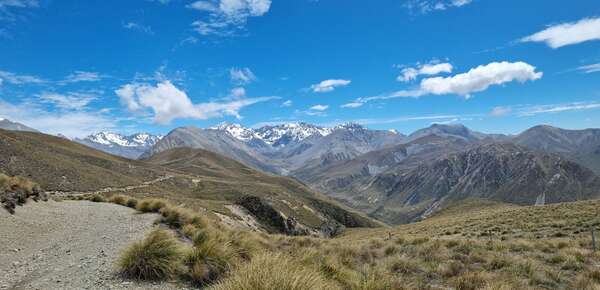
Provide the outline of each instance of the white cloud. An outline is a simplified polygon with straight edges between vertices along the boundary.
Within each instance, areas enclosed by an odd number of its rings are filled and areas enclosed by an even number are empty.
[[[55,135],[62,134],[71,138],[78,137],[83,137],[92,132],[96,132],[104,130],[109,130],[117,128],[117,122],[114,117],[107,116],[100,112],[71,111],[63,112],[47,111],[35,104],[29,103],[13,104],[0,99],[0,116],[19,122],[46,133]]]
[[[153,35],[154,33],[151,27],[150,26],[146,26],[139,23],[133,22],[128,22],[124,24],[123,23],[123,28],[131,30],[134,30]]]
[[[495,106],[489,114],[490,116],[497,117],[509,115],[512,111],[512,107],[498,106],[496,108]]]
[[[253,72],[248,68],[231,68],[229,72],[230,74],[230,78],[231,82],[237,85],[244,85],[249,84],[255,81],[256,81],[257,78]]]
[[[181,118],[204,119],[219,117],[226,115],[234,116],[241,119],[239,112],[242,108],[256,103],[268,101],[277,98],[275,97],[243,98],[232,100],[225,102],[210,102],[194,104],[185,92],[177,88],[169,81],[163,81],[155,86],[147,84],[129,84],[123,86],[115,92],[130,111],[139,111],[143,109],[149,109],[153,111],[155,122],[161,124],[167,124],[176,119]]]
[[[388,94],[376,96],[359,98],[350,103],[343,105],[344,108],[351,108],[360,107],[359,103],[365,103],[376,100],[384,100],[398,98],[417,98],[427,95],[443,95],[454,94],[463,96],[468,98],[474,93],[483,91],[494,85],[499,85],[515,81],[522,83],[539,79],[543,76],[543,72],[537,72],[535,67],[523,62],[493,62],[486,65],[481,65],[468,71],[468,72],[448,77],[436,77],[423,79],[420,84],[419,88],[408,90],[401,90]]]
[[[404,68],[401,75],[397,77],[397,81],[406,82],[415,80],[418,76],[422,75],[426,75],[430,76],[437,75],[441,73],[451,73],[454,67],[449,63],[441,63],[429,62],[431,63],[417,65],[417,67],[412,67]]]
[[[559,48],[565,46],[577,44],[588,41],[596,40],[600,40],[600,18],[586,18],[576,22],[565,23],[551,26],[546,29],[521,39],[521,42],[544,42],[553,49]]]
[[[293,105],[293,101],[291,100],[287,100],[281,104],[281,107],[291,107]]]
[[[596,64],[587,65],[583,66],[577,68],[577,70],[581,71],[585,73],[589,73],[600,72],[600,63],[596,63]]]
[[[521,111],[519,115],[522,116],[530,116],[547,113],[557,113],[571,111],[576,111],[596,109],[600,109],[600,103],[594,102],[583,103],[581,102],[577,102],[575,103],[562,104],[552,105],[543,105],[526,108]]]
[[[330,107],[327,105],[315,105],[311,107],[310,110],[319,111],[324,111],[328,109]]]
[[[403,122],[416,121],[432,121],[445,122],[445,121],[458,119],[459,120],[465,120],[468,118],[463,118],[463,116],[455,115],[430,115],[426,116],[411,116],[392,118],[385,118],[379,119],[375,118],[365,119],[360,119],[349,121],[353,123],[357,123],[362,125],[385,124],[390,124]]]
[[[73,93],[65,94],[53,93],[49,93],[45,92],[40,95],[39,98],[42,102],[47,103],[51,103],[56,107],[62,110],[82,110],[86,109],[89,104],[97,98],[95,95],[82,93]]]
[[[0,71],[0,79],[2,79],[8,83],[16,85],[29,84],[42,84],[48,82],[38,77],[29,75],[20,75],[13,73],[5,71]]]
[[[362,102],[352,102],[345,104],[341,105],[341,108],[357,108],[362,106],[365,104]]]
[[[473,0],[411,0],[406,5],[410,10],[414,10],[418,11],[422,13],[428,13],[434,11],[438,11],[445,10],[451,8],[464,6],[473,2]]]
[[[506,62],[494,62],[489,64],[480,66],[472,69],[468,72],[450,77],[435,77],[422,80],[421,85],[421,89],[428,94],[440,95],[451,94],[455,94],[469,97],[471,93],[484,91],[493,85],[499,85],[514,81],[523,82],[536,80],[542,77],[543,73],[535,71],[535,67],[523,62],[516,62],[512,63]]]
[[[271,0],[209,0],[207,1],[196,1],[186,6],[189,8],[204,12],[208,12],[207,16],[192,23],[193,29],[202,35],[209,35],[230,36],[235,34],[239,30],[244,29],[249,17],[257,17],[265,15],[270,9],[271,4]]]
[[[79,71],[75,71],[75,72],[67,76],[63,82],[63,83],[67,83],[88,82],[96,82],[101,80],[106,76],[104,76],[99,73],[95,72]]]
[[[318,84],[312,85],[311,88],[314,92],[321,93],[334,91],[336,87],[343,87],[348,85],[352,82],[350,80],[336,79],[328,79],[330,80],[325,80],[321,82]]]

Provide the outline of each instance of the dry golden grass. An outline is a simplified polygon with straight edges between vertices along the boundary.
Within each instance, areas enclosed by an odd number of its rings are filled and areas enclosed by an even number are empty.
[[[131,278],[150,280],[163,279],[172,277],[180,271],[182,251],[178,241],[173,236],[170,232],[163,230],[155,230],[148,235],[143,241],[132,243],[122,254],[118,263],[119,270],[124,275]]]
[[[43,200],[47,200],[47,196],[42,191],[39,185],[29,179],[20,176],[10,177],[0,173],[0,202],[6,210],[13,214],[17,205],[23,205],[30,198],[34,199],[34,201]]]
[[[263,253],[258,256],[218,284],[210,288],[214,290],[278,290],[282,289],[293,290],[318,289],[341,289],[339,286],[326,278],[317,270],[307,265],[302,264],[292,257],[281,254]]]
[[[214,284],[213,289],[483,289],[491,290],[526,289],[600,289],[600,253],[592,250],[590,230],[600,225],[596,217],[600,207],[600,201],[591,201],[535,207],[498,206],[469,212],[457,211],[442,214],[422,222],[390,228],[351,230],[339,238],[329,239],[275,235],[228,229],[188,210],[152,200],[139,200],[137,210],[159,212],[163,215],[163,222],[193,242],[179,262],[185,266],[179,276],[197,286]]]

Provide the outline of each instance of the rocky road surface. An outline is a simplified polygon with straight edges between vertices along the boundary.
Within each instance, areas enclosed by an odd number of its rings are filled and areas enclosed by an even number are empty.
[[[11,215],[0,207],[0,289],[161,289],[181,289],[186,287],[173,283],[151,283],[127,280],[120,277],[115,271],[115,262],[119,254],[130,242],[143,238],[144,234],[154,228],[153,223],[159,216],[152,214],[139,214],[131,209],[110,203],[94,203],[85,201],[37,202],[29,201],[25,206],[16,208],[16,215]]]

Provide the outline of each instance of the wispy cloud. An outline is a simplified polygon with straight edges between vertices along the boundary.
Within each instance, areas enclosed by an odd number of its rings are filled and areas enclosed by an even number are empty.
[[[329,79],[327,80],[321,81],[320,83],[312,85],[311,88],[313,92],[320,93],[330,92],[335,90],[336,88],[341,87],[348,86],[351,82],[351,80],[337,79]]]
[[[97,72],[80,71],[76,71],[65,77],[65,78],[62,82],[63,84],[68,83],[89,82],[97,82],[107,77],[107,76],[101,74]]]
[[[520,110],[519,115],[522,116],[532,116],[540,114],[555,113],[574,111],[590,110],[595,109],[600,109],[600,103],[596,102],[577,102],[575,103],[560,104],[550,105],[542,105],[527,107]]]
[[[373,118],[357,119],[348,121],[344,121],[344,123],[347,122],[357,123],[363,125],[389,124],[414,121],[430,121],[443,122],[453,120],[458,120],[469,119],[477,115],[469,115],[467,116],[450,114],[448,115],[435,115],[413,116],[407,116],[391,118]]]
[[[207,14],[201,19],[193,22],[192,25],[195,31],[202,35],[230,36],[234,35],[239,31],[244,29],[249,18],[263,16],[270,10],[271,0],[207,0],[205,1],[196,1],[188,5],[188,8],[200,11]]]
[[[46,110],[37,104],[29,102],[19,103],[11,103],[4,100],[0,99],[0,116],[23,123],[31,127],[46,133],[57,135],[62,134],[72,138],[75,137],[83,137],[87,135],[91,132],[95,132],[117,128],[118,120],[112,116],[107,116],[102,110],[94,111],[69,111],[65,112],[59,111],[50,111]]]
[[[532,35],[525,37],[520,40],[522,42],[545,42],[550,47],[554,49],[565,46],[577,44],[588,41],[596,40],[600,40],[600,18],[586,18],[576,22],[572,22],[554,25]]]
[[[498,107],[494,107],[489,114],[491,116],[495,117],[499,117],[508,115],[512,113],[512,109],[511,107],[503,106],[496,106]]]
[[[257,78],[253,72],[248,68],[231,68],[229,72],[230,74],[230,78],[231,82],[237,85],[244,85],[249,84],[257,80]]]
[[[600,63],[595,63],[597,64],[592,64],[578,67],[577,70],[585,73],[589,73],[600,72]]]
[[[412,11],[413,11],[425,14],[434,11],[440,11],[452,8],[464,6],[473,2],[473,0],[412,0],[407,2],[406,7]]]
[[[33,84],[42,84],[47,83],[47,81],[43,79],[36,76],[28,75],[23,75],[17,74],[10,72],[4,71],[0,71],[0,77],[4,82],[16,85]]]
[[[39,100],[44,103],[48,103],[52,104],[57,108],[64,111],[67,110],[71,110],[80,111],[86,109],[91,102],[97,99],[97,96],[92,94],[86,93],[82,93],[74,92],[66,94],[44,92],[39,96]]]
[[[151,27],[150,26],[146,26],[136,22],[128,22],[124,24],[123,23],[123,28],[130,30],[133,30],[148,34],[153,35],[154,33]]]
[[[281,107],[291,107],[293,105],[293,101],[291,100],[287,100],[281,104]]]
[[[418,88],[409,90],[402,90],[387,94],[376,96],[359,98],[350,103],[344,105],[341,107],[350,108],[356,108],[365,103],[376,100],[384,100],[398,98],[417,98],[427,95],[459,95],[469,99],[473,93],[480,92],[487,90],[490,86],[503,84],[515,81],[522,83],[539,79],[543,76],[543,72],[537,72],[535,67],[523,62],[494,62],[486,65],[482,65],[472,69],[467,72],[448,77],[436,77],[423,79]]]
[[[0,21],[4,21],[11,22],[15,21],[17,18],[16,13],[20,10],[31,8],[35,8],[39,7],[39,1],[35,0],[0,0]]]
[[[160,124],[168,124],[175,119],[187,118],[194,119],[209,119],[229,115],[237,118],[241,118],[239,111],[243,108],[257,103],[264,102],[279,98],[276,97],[238,98],[224,102],[209,102],[194,104],[185,92],[178,88],[169,81],[164,81],[155,85],[147,84],[127,84],[114,92],[120,97],[121,101],[130,111],[134,112],[147,109],[152,111],[154,118],[154,122]]]

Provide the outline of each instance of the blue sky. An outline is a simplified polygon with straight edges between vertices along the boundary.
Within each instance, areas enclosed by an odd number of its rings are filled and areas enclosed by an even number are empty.
[[[354,121],[375,129],[396,129],[405,134],[434,123],[461,123],[473,129],[486,132],[517,133],[536,124],[547,124],[574,129],[600,126],[600,3],[596,0],[560,1],[556,0],[506,1],[480,0],[379,0],[375,1],[309,0],[184,0],[79,1],[75,0],[0,0],[0,117],[21,122],[49,133],[76,137],[102,130],[130,133],[141,131],[164,134],[176,127],[189,125],[205,127],[228,121],[250,126],[291,121],[302,121],[324,125]]]

